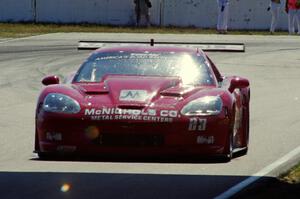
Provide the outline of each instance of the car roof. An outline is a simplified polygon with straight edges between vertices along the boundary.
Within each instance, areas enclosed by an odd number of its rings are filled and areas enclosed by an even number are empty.
[[[95,50],[95,53],[112,52],[120,51],[131,52],[146,52],[144,51],[151,52],[159,53],[168,52],[178,52],[194,54],[201,53],[199,54],[204,54],[204,52],[200,49],[193,48],[189,47],[168,46],[154,46],[136,45],[129,45],[127,46],[122,46],[106,47]]]

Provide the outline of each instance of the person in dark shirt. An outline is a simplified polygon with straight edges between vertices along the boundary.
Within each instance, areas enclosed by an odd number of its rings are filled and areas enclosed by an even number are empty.
[[[136,25],[139,26],[141,25],[141,18],[144,17],[145,17],[146,21],[146,26],[150,26],[150,17],[149,8],[153,7],[152,6],[152,2],[151,4],[150,0],[134,0],[135,5],[136,21]]]

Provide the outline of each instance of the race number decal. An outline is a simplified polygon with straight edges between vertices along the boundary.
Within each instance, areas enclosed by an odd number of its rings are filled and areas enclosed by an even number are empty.
[[[188,130],[191,131],[204,131],[206,130],[206,126],[207,120],[205,119],[198,118],[194,117],[196,118],[190,118]]]

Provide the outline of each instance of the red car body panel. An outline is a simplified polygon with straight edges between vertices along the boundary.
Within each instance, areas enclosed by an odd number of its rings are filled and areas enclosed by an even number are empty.
[[[50,153],[55,154],[66,153],[99,155],[106,154],[123,154],[143,156],[151,155],[185,154],[198,155],[202,154],[209,155],[228,155],[230,136],[233,136],[233,149],[244,149],[248,148],[249,126],[249,112],[250,90],[249,86],[244,86],[240,83],[230,92],[233,82],[241,82],[240,79],[247,83],[246,79],[238,77],[222,77],[214,64],[202,51],[188,48],[171,47],[133,47],[108,48],[97,50],[93,53],[122,51],[131,52],[171,52],[200,53],[207,59],[210,64],[209,70],[214,74],[212,85],[190,86],[182,85],[179,77],[167,77],[123,75],[106,75],[103,82],[95,83],[82,83],[73,81],[69,84],[55,84],[46,86],[40,94],[36,110],[36,135],[35,150],[39,155]],[[198,116],[188,116],[181,114],[181,110],[188,102],[206,96],[219,96],[224,104],[222,110],[218,115]],[[80,112],[73,114],[47,112],[43,108],[45,97],[50,93],[60,93],[75,99],[80,105]],[[143,101],[123,101],[120,96],[123,90],[144,90],[150,93]]]

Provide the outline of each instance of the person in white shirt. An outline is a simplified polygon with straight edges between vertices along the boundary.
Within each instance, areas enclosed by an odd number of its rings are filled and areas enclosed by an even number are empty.
[[[272,20],[271,19],[270,32],[272,34],[274,34],[278,21],[279,14],[281,3],[281,1],[279,0],[272,0],[270,1],[270,5],[268,9],[269,10],[271,10]]]
[[[217,28],[217,32],[221,34],[226,34],[227,32],[228,25],[229,9],[229,0],[217,0],[218,8],[218,17]]]

